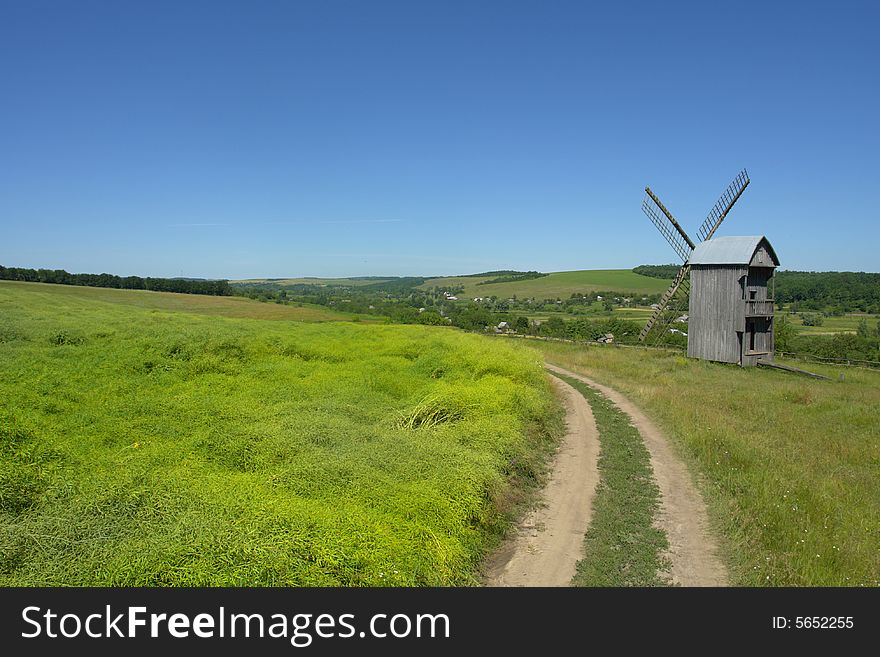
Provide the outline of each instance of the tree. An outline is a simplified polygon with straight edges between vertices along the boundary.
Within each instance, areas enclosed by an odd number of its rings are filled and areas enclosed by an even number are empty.
[[[793,342],[797,332],[794,326],[789,320],[787,316],[783,315],[776,320],[776,325],[774,331],[776,349],[780,351],[793,351]]]
[[[862,318],[858,324],[857,331],[857,335],[860,337],[866,338],[870,336],[868,324],[866,319]]]
[[[559,317],[554,315],[548,319],[548,321],[541,325],[542,333],[553,336],[561,337],[564,331],[565,327],[564,321]]]
[[[516,320],[514,325],[515,330],[519,333],[524,333],[528,332],[529,328],[529,321],[527,317],[523,316],[519,316]]]

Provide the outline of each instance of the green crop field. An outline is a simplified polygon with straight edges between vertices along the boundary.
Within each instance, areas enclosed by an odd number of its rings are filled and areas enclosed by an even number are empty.
[[[0,289],[0,585],[473,585],[480,561],[498,537],[525,493],[539,481],[545,459],[561,427],[538,351],[445,329],[340,322],[312,323],[223,317],[241,310],[223,298],[161,295],[31,284],[1,284]]]
[[[670,351],[635,348],[589,347],[534,341],[550,362],[583,373],[622,391],[659,422],[691,469],[703,491],[719,534],[724,538],[734,584],[754,586],[880,586],[880,399],[880,372],[853,368],[838,368],[809,364],[808,369],[832,377],[828,382],[761,368],[746,368],[687,359]]]
[[[509,298],[515,295],[519,298],[568,298],[574,293],[581,293],[593,291],[616,291],[634,294],[652,294],[664,292],[671,281],[639,275],[629,270],[587,270],[551,273],[543,277],[521,281],[481,285],[477,283],[496,277],[446,277],[427,280],[421,287],[426,288],[437,286],[464,286],[465,290],[463,294],[465,298],[497,296],[501,298]]]
[[[641,307],[621,307],[614,309],[613,316],[618,319],[645,323],[649,319],[653,311],[651,308]]]

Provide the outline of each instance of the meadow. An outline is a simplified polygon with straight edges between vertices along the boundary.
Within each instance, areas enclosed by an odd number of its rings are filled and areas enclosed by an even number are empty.
[[[76,303],[84,300],[90,303],[109,304],[168,312],[180,312],[219,317],[305,321],[306,322],[345,321],[362,318],[355,314],[334,311],[323,306],[306,304],[290,305],[262,303],[246,298],[230,296],[216,296],[92,287],[83,287],[38,283],[27,283],[11,281],[0,281],[0,291],[8,291],[13,294],[17,291],[26,292],[30,299],[47,305],[62,308],[66,302]],[[376,320],[375,316],[368,319]]]
[[[539,278],[501,283],[478,284],[497,276],[491,274],[484,277],[463,276],[429,279],[419,287],[426,289],[437,286],[445,287],[464,286],[463,298],[496,296],[500,298],[509,298],[515,295],[520,298],[557,298],[568,299],[572,294],[596,291],[614,291],[636,294],[650,294],[663,293],[671,281],[636,274],[629,270],[585,270],[562,272],[555,272]]]
[[[433,327],[302,321],[224,317],[231,305],[198,314],[188,305],[247,300],[170,298],[156,294],[32,284],[1,284],[0,289],[0,585],[196,586],[262,585],[475,585],[480,562],[541,478],[546,457],[558,437],[562,423],[536,350]],[[294,313],[304,310],[247,301],[256,307]]]
[[[664,292],[670,281],[638,274],[626,269],[608,270],[584,270],[550,273],[539,278],[488,284],[484,282],[500,277],[496,272],[483,275],[449,276],[429,278],[416,288],[426,290],[435,287],[464,287],[463,298],[488,297],[510,298],[515,295],[521,298],[569,298],[572,294],[596,291],[615,291],[634,294],[655,294]],[[375,284],[393,282],[394,278],[304,278],[232,280],[236,284],[260,284],[271,283],[282,286],[305,285],[317,285],[330,288],[337,287],[357,288]]]
[[[367,277],[345,278],[294,277],[296,278],[265,279],[246,279],[231,281],[236,284],[245,284],[252,283],[256,284],[273,283],[282,286],[307,285],[312,285],[332,287],[359,287],[392,281],[394,277]]]
[[[868,323],[869,330],[874,330],[880,320],[880,315],[864,313],[853,313],[837,316],[821,316],[822,322],[820,326],[814,326],[804,325],[801,313],[787,313],[777,312],[777,317],[785,315],[793,326],[797,328],[798,333],[806,335],[832,335],[840,333],[846,333],[857,334],[859,324],[863,319]],[[822,313],[812,313],[807,310],[807,314],[820,315]]]
[[[591,377],[623,392],[661,425],[691,469],[709,505],[717,533],[724,539],[726,557],[736,586],[880,586],[880,388],[880,372],[854,368],[839,368],[810,364],[807,368],[832,379],[818,380],[762,368],[747,368],[688,359],[672,351],[622,347],[580,346],[534,340],[550,362]]]

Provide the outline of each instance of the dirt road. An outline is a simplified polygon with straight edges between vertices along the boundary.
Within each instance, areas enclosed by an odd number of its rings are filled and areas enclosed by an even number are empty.
[[[563,398],[566,408],[567,430],[553,463],[551,478],[543,493],[543,504],[528,514],[520,524],[515,535],[490,557],[485,568],[484,583],[488,586],[568,586],[575,572],[577,562],[583,557],[584,535],[590,522],[592,501],[599,478],[597,464],[599,453],[599,440],[591,409],[585,398],[567,383],[551,377],[552,383]]]
[[[674,583],[686,586],[725,586],[728,581],[726,569],[718,556],[718,547],[710,531],[707,511],[701,496],[695,486],[685,465],[675,454],[663,434],[636,406],[620,393],[589,378],[548,364],[548,370],[580,380],[603,394],[632,419],[633,424],[638,430],[650,454],[654,476],[661,493],[661,506],[657,524],[667,535],[671,550],[666,555],[671,561],[671,576]]]

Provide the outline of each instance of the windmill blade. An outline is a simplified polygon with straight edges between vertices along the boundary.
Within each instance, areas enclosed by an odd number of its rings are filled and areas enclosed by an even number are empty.
[[[706,219],[703,223],[698,231],[698,235],[701,241],[705,241],[711,238],[726,216],[750,182],[747,172],[744,168],[730,184],[710,211]]]
[[[690,269],[689,265],[685,264],[681,268],[670,286],[662,296],[658,305],[639,335],[639,341],[644,341],[656,323],[660,320],[670,303],[684,285],[685,291],[689,290],[688,274]]]
[[[646,195],[643,201],[642,208],[645,213],[654,224],[683,261],[687,261],[691,252],[695,247],[692,241],[680,225],[650,188],[645,187]],[[670,229],[670,223],[675,230]],[[668,222],[663,219],[664,215]]]
[[[690,285],[689,278],[686,278],[677,289],[654,324],[653,329],[654,339],[651,343],[656,347],[668,339],[669,335],[668,330],[675,321],[680,317],[683,312],[687,313],[689,302]]]

